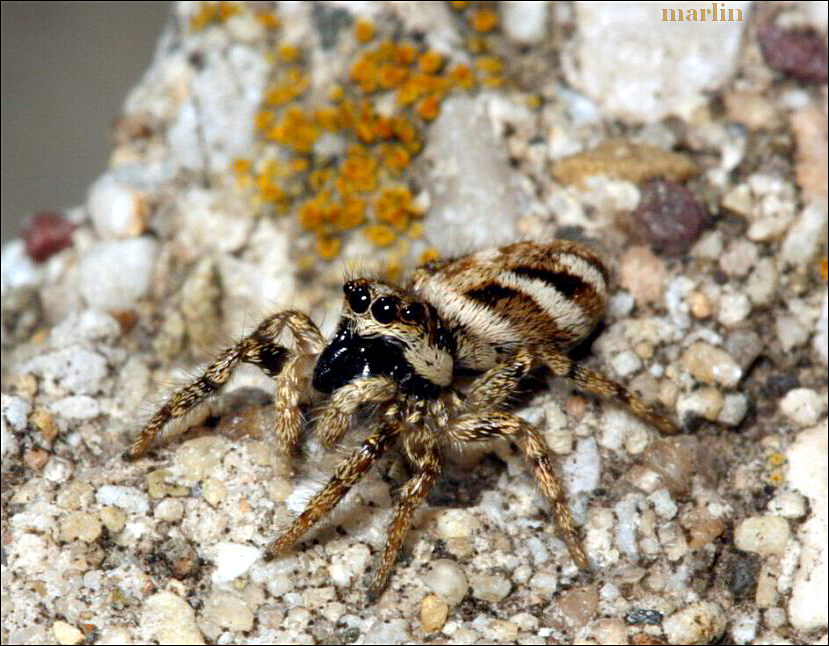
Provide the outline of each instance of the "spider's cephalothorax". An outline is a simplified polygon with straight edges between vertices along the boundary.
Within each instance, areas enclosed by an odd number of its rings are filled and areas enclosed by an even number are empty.
[[[176,392],[147,423],[126,454],[132,460],[144,454],[170,422],[185,415],[226,383],[239,362],[252,363],[276,379],[277,441],[287,454],[298,448],[303,426],[302,403],[319,402],[320,409],[314,427],[324,445],[334,447],[348,430],[355,415],[365,404],[371,404],[376,427],[279,538],[267,547],[267,559],[288,551],[297,539],[331,510],[390,446],[398,445],[415,473],[403,489],[389,528],[388,539],[371,591],[373,597],[381,593],[393,568],[416,509],[438,479],[446,446],[505,438],[518,442],[542,491],[552,505],[556,525],[578,567],[585,569],[589,566],[542,435],[532,424],[504,410],[511,395],[534,366],[544,364],[554,375],[570,379],[580,389],[617,401],[664,432],[676,432],[674,425],[620,385],[599,373],[576,364],[566,353],[593,331],[602,313],[608,289],[608,271],[595,252],[576,242],[555,241],[544,244],[525,242],[421,266],[405,289],[367,278],[347,281],[342,315],[335,333],[327,343],[314,323],[300,311],[280,312],[264,320],[252,333],[221,354],[196,381]],[[292,351],[277,342],[285,326],[292,332],[297,346]],[[458,376],[472,372],[478,376],[461,388]]]
[[[347,282],[344,286],[346,299],[343,313],[335,335],[319,356],[314,371],[312,384],[317,391],[328,394],[360,377],[383,376],[390,377],[404,394],[419,398],[432,398],[437,396],[441,389],[452,382],[454,342],[432,306],[415,300],[399,289],[383,283],[362,279]]]

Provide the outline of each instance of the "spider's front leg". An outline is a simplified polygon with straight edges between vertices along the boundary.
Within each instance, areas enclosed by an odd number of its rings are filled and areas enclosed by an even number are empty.
[[[286,363],[291,364],[291,351],[275,342],[286,325],[291,330],[302,353],[319,352],[324,342],[321,333],[307,315],[297,311],[285,311],[267,318],[249,335],[240,340],[237,344],[222,352],[216,360],[195,381],[174,393],[153,416],[134,439],[124,457],[129,460],[137,459],[147,452],[168,423],[185,415],[218,391],[228,382],[239,363],[246,362],[255,365],[272,378],[279,376]]]
[[[532,469],[533,474],[543,493],[552,505],[554,518],[558,529],[567,545],[572,558],[581,569],[585,570],[589,569],[589,562],[574,525],[561,482],[556,474],[549,456],[550,451],[539,430],[518,416],[502,412],[486,412],[474,414],[466,414],[456,418],[447,430],[448,438],[458,442],[467,442],[488,441],[498,438],[516,439]]]
[[[284,533],[267,547],[265,558],[270,560],[286,552],[302,535],[335,507],[355,484],[359,482],[372,466],[394,442],[400,431],[399,424],[393,421],[384,421],[382,427],[367,438],[353,454],[339,465],[329,482],[313,497],[304,510]]]

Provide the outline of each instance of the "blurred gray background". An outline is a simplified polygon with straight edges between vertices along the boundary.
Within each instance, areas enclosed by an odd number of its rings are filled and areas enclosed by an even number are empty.
[[[157,39],[172,8],[170,2],[4,2],[0,3],[2,38],[2,123],[0,189],[0,220],[3,242],[18,235],[22,221],[31,213],[73,206],[83,202],[89,184],[105,169],[109,153],[111,126],[130,88],[134,86],[151,62]]]

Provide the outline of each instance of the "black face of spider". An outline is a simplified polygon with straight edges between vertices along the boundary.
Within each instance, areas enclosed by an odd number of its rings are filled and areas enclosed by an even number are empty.
[[[454,341],[432,306],[415,300],[408,294],[390,285],[376,281],[361,279],[347,282],[344,286],[345,303],[342,317],[336,333],[320,355],[314,370],[313,385],[319,392],[330,393],[357,378],[373,376],[388,376],[398,383],[402,392],[420,398],[432,398],[452,380]]]

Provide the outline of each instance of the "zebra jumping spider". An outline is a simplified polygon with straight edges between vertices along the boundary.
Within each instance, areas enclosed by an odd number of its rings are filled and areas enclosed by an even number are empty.
[[[287,552],[304,533],[330,512],[388,448],[397,444],[415,473],[402,489],[370,595],[376,599],[387,583],[418,505],[423,502],[441,474],[443,451],[447,446],[505,438],[518,442],[546,499],[551,503],[557,528],[579,569],[590,567],[541,432],[530,423],[503,409],[523,378],[537,365],[545,365],[553,375],[570,379],[580,390],[615,400],[663,432],[676,433],[673,423],[614,381],[573,361],[566,353],[590,334],[602,316],[608,289],[608,270],[595,252],[582,244],[566,240],[546,243],[522,242],[420,266],[405,288],[365,277],[345,282],[342,315],[334,336],[328,342],[307,315],[297,311],[283,311],[267,318],[252,333],[219,355],[197,380],[176,392],[153,416],[132,443],[125,457],[134,459],[144,455],[169,422],[184,415],[224,386],[240,362],[252,363],[276,380],[276,433],[281,450],[289,454],[299,447],[303,425],[302,403],[320,402],[315,429],[325,446],[334,448],[347,432],[355,414],[366,404],[372,404],[374,429],[351,456],[341,462],[332,477],[282,535],[267,547],[267,560]],[[278,337],[287,326],[296,341],[295,350],[278,344]],[[462,373],[476,375],[465,388],[457,382]]]

